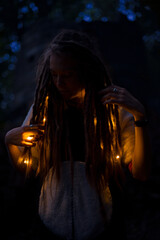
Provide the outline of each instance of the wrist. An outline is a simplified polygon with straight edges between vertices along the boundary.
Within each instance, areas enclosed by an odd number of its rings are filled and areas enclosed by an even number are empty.
[[[144,109],[141,113],[138,113],[134,115],[134,121],[135,127],[143,127],[147,125],[148,123],[148,118]]]

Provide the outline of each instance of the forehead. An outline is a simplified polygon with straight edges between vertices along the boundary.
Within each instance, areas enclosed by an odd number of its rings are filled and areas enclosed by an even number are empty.
[[[51,55],[50,60],[50,69],[56,71],[62,71],[75,70],[77,64],[76,62],[70,55],[66,54],[59,54],[55,53]]]

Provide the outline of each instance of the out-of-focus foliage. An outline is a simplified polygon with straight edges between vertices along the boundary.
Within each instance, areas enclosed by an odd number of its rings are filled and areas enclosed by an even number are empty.
[[[160,42],[160,31],[151,8],[155,8],[155,1],[119,0],[45,0],[47,1],[41,0],[1,0],[0,7],[0,108],[1,116],[3,116],[9,103],[13,100],[14,96],[11,91],[12,75],[16,66],[17,59],[17,55],[21,48],[21,38],[24,32],[33,24],[40,19],[43,18],[53,19],[55,21],[72,21],[77,22],[84,21],[89,22],[99,20],[104,22],[111,21],[118,21],[122,15],[129,21],[136,21],[142,29],[143,35],[143,39],[149,51],[153,51],[155,47],[159,46]]]

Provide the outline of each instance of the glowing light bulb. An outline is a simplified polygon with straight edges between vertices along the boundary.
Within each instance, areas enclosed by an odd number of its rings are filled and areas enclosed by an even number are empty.
[[[23,165],[31,166],[32,164],[32,159],[30,159],[27,157],[24,158],[22,155],[18,160],[18,164]]]
[[[46,117],[44,117],[43,119],[43,123],[44,125],[46,121]]]
[[[121,157],[118,155],[117,154],[116,159],[119,159]]]
[[[28,136],[27,139],[28,140],[30,141],[33,140],[33,136]]]
[[[25,159],[23,163],[27,165],[29,164],[29,160],[27,159]]]

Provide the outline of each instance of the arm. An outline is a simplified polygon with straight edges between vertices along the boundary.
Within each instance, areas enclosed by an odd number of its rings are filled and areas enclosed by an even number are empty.
[[[18,127],[13,129],[8,132],[7,133],[5,137],[5,141],[9,156],[9,158],[13,166],[17,169],[21,171],[25,171],[26,169],[24,163],[22,166],[19,161],[21,157],[24,150],[24,147],[29,146],[31,147],[32,151],[33,152],[34,152],[34,156],[35,158],[35,153],[38,154],[37,150],[36,152],[35,150],[36,142],[42,137],[43,133],[42,129],[40,130],[38,125],[36,126],[29,126],[30,120],[32,116],[32,105],[21,127]],[[33,136],[33,139],[31,140],[26,140],[28,136]],[[34,147],[34,151],[33,150]]]
[[[132,173],[134,178],[144,181],[145,179],[146,181],[149,176],[149,175],[151,167],[151,147],[148,130],[147,126],[143,126],[145,127],[135,127],[135,134],[134,149],[133,153],[131,157],[132,165]],[[143,120],[145,117],[145,111],[143,105],[135,98],[125,89],[118,86],[113,85],[101,91],[100,90],[100,95],[102,95],[102,103],[105,104],[116,104],[118,105],[133,115],[135,121],[139,120]],[[116,91],[113,90],[116,88]]]
[[[21,170],[20,167],[17,163],[18,163],[18,160],[22,154],[22,153],[24,149],[24,147],[21,147],[21,148],[12,143],[10,140],[12,134],[14,129],[8,132],[7,133],[5,137],[5,142],[9,157],[10,162],[17,170]]]
[[[135,178],[142,180],[147,180],[150,174],[151,166],[151,155],[152,157],[151,150],[151,142],[150,142],[148,126],[143,126],[141,127],[135,127],[135,146],[133,155],[132,160],[132,173]],[[144,119],[146,118],[145,115],[141,117],[140,117],[136,115],[134,116],[135,120],[135,121]]]

